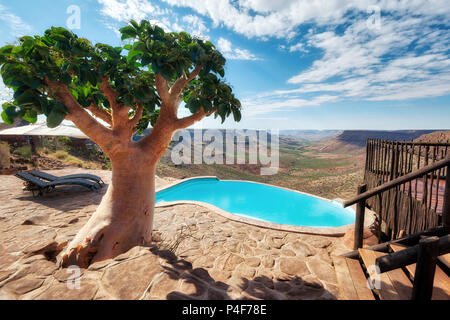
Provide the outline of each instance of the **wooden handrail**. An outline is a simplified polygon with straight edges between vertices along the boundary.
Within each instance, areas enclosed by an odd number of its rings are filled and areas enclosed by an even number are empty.
[[[403,250],[388,254],[384,256],[380,257],[376,259],[376,265],[378,266],[381,273],[387,272],[395,269],[404,267],[417,262],[419,248],[419,244],[416,245]],[[439,255],[443,255],[450,252],[450,234],[439,238]]]
[[[412,246],[418,243],[421,238],[424,237],[436,236],[440,237],[448,234],[446,230],[442,225],[437,227],[426,230],[420,231],[414,234],[408,235],[403,238],[398,239],[380,243],[372,246],[367,247],[364,249],[382,252],[389,253],[390,244],[397,244],[407,246]],[[343,257],[354,259],[359,259],[359,250],[354,250],[341,255]]]
[[[379,186],[369,190],[369,191],[360,194],[352,199],[343,202],[343,207],[347,207],[359,202],[364,201],[371,197],[379,194],[393,188],[405,183],[421,177],[429,173],[440,169],[450,165],[450,155],[448,158],[433,163],[414,172],[401,176]],[[449,175],[449,173],[446,174]]]
[[[412,247],[377,258],[375,262],[379,273],[387,272],[396,269],[404,267],[411,264],[416,263],[411,300],[431,300],[433,291],[434,278],[438,256],[446,254],[450,252],[450,235],[446,235],[441,238],[434,236],[421,239],[418,244]]]

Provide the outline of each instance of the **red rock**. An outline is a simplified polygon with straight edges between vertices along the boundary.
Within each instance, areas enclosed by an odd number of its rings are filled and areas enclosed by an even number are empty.
[[[164,271],[159,262],[159,257],[152,254],[149,254],[130,260],[122,262],[107,269],[102,279],[105,289],[112,295],[120,299],[136,299],[142,296],[154,277],[159,273]]]
[[[307,267],[305,262],[301,259],[297,258],[280,258],[280,271],[281,271],[289,275],[298,276],[309,274],[309,271]]]
[[[95,282],[91,280],[87,279],[80,279],[81,283],[79,289],[75,288],[72,289],[68,288],[67,283],[57,283],[53,285],[49,286],[49,288],[35,298],[37,300],[92,300],[97,292],[98,288]]]
[[[373,246],[374,245],[378,244],[378,239],[374,233],[369,229],[365,227],[363,235],[364,238],[363,243],[363,247]],[[346,247],[350,249],[353,249],[354,241],[354,228],[350,228],[345,234],[343,238],[343,242]]]
[[[31,276],[27,276],[7,283],[4,287],[6,290],[18,295],[21,295],[34,290],[40,287],[44,281],[43,279],[39,279],[35,277]]]

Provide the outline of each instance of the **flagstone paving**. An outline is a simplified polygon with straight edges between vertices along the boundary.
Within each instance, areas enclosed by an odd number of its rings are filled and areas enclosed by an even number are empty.
[[[337,283],[330,255],[348,251],[341,238],[309,235],[266,229],[229,220],[205,208],[195,205],[178,205],[155,209],[154,244],[144,247],[136,247],[113,259],[94,263],[87,269],[59,269],[55,262],[55,256],[77,232],[95,210],[106,188],[98,194],[75,187],[67,187],[39,198],[33,198],[31,194],[21,190],[22,182],[13,176],[0,176],[0,299],[335,299],[337,295]],[[109,184],[112,173],[108,171],[67,168],[49,172],[58,175],[86,172],[99,175]],[[157,187],[173,182],[172,178],[157,178]]]

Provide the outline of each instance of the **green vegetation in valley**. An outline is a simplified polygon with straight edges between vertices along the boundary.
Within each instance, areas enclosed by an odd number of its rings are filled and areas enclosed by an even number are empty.
[[[357,186],[363,179],[364,151],[347,155],[339,153],[327,153],[318,151],[318,143],[306,141],[292,141],[291,139],[286,143],[285,139],[280,138],[280,147],[279,151],[280,167],[277,174],[270,176],[264,176],[260,175],[261,166],[249,164],[241,165],[222,165],[190,164],[174,165],[170,158],[170,150],[165,154],[157,168],[157,174],[162,177],[166,176],[180,178],[199,176],[216,176],[221,179],[236,179],[267,183],[290,188],[329,198],[339,197],[344,198],[354,195]],[[248,164],[248,153],[246,157]]]

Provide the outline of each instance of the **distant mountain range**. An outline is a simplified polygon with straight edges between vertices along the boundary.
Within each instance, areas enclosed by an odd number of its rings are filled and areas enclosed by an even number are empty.
[[[279,136],[299,140],[311,141],[316,142],[321,141],[328,140],[334,137],[343,132],[342,130],[279,130]],[[135,134],[132,140],[136,141],[151,132],[151,128],[144,130],[142,135]],[[190,134],[192,138],[194,135],[194,129],[186,129]],[[219,130],[223,135],[224,138],[225,136],[226,129],[212,129],[214,130]],[[273,132],[270,130],[255,130],[258,131],[268,131],[268,136],[270,136]],[[180,133],[174,135],[174,140],[176,140]],[[211,129],[202,129],[204,132]],[[239,131],[235,132],[239,135]]]
[[[374,139],[392,140],[403,141],[409,141],[417,139],[425,135],[435,136],[437,132],[450,132],[446,130],[405,130],[389,131],[357,130],[346,130],[331,139],[325,142],[321,145],[320,150],[324,152],[350,152],[365,148],[367,139],[371,138]]]
[[[318,142],[322,142],[321,151],[328,151],[332,152],[341,149],[346,149],[350,150],[364,148],[368,138],[391,140],[399,140],[404,141],[420,139],[429,142],[433,141],[446,142],[450,139],[450,130],[397,130],[393,131],[373,130],[284,130],[279,130],[279,137],[291,140]],[[14,124],[10,125],[4,123],[0,123],[0,130],[13,127],[28,125],[29,123],[23,120],[17,119]],[[135,142],[152,131],[151,128],[145,130],[142,135],[136,134],[132,137]],[[186,129],[193,138],[195,129]],[[224,139],[226,129],[216,129],[222,132]],[[179,134],[174,136],[174,140],[178,140]],[[272,134],[269,129],[268,138]],[[203,129],[204,132],[209,129]]]
[[[355,130],[346,130],[335,138],[340,141],[344,141],[351,144],[363,147],[367,144],[366,143],[367,139],[371,138],[375,139],[392,140],[404,141],[413,140],[418,138],[423,135],[432,133],[438,131],[445,131],[443,130],[409,130],[387,131]]]
[[[342,130],[280,130],[279,132],[280,136],[302,140],[314,142],[328,140],[342,133]]]

